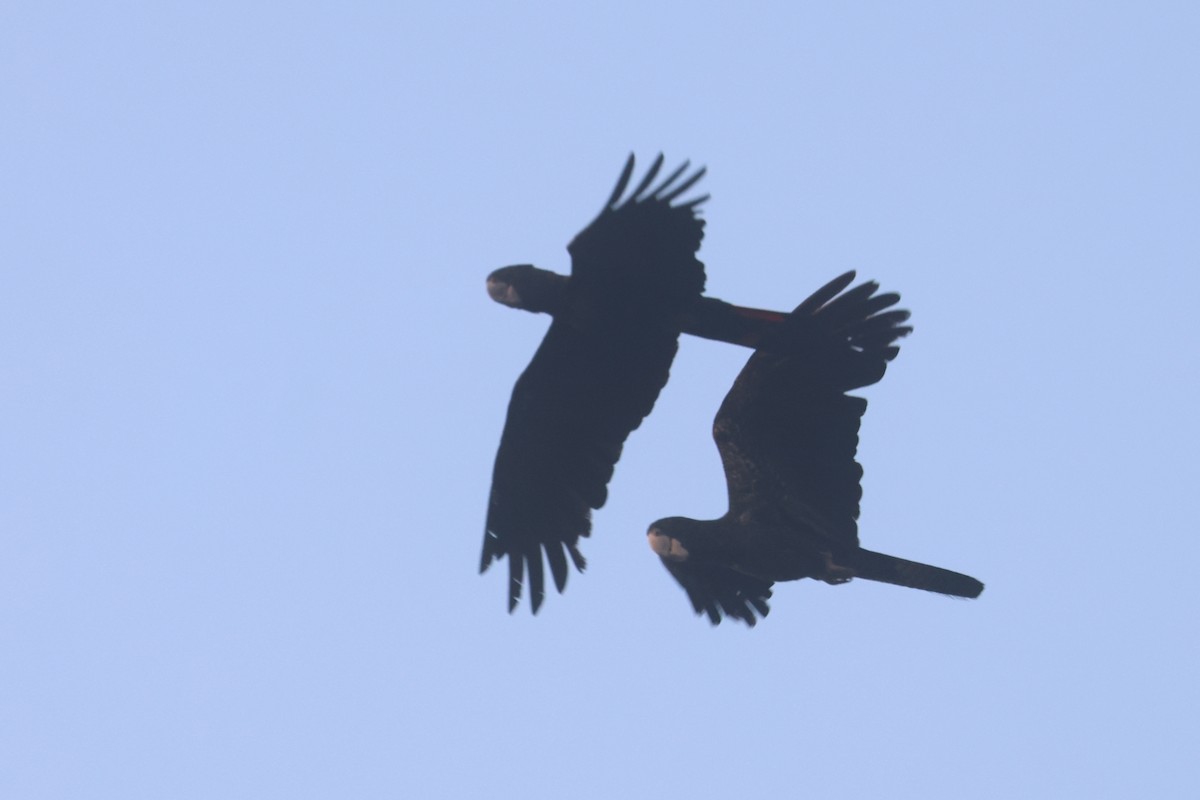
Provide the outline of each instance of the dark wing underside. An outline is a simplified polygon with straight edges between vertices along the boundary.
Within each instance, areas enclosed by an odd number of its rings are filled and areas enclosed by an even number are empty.
[[[855,276],[849,272],[823,287],[796,309],[768,347],[752,356],[728,393],[714,421],[714,434],[726,473],[731,511],[735,514],[752,507],[772,507],[819,533],[833,544],[856,546],[862,469],[855,459],[860,424],[867,402],[844,393],[873,384],[882,378],[887,364],[899,351],[894,341],[910,332],[907,310],[887,310],[900,299],[894,294],[875,294],[879,286],[871,281],[841,294]]]
[[[753,627],[759,618],[765,618],[770,611],[768,601],[772,594],[772,583],[740,573],[722,565],[671,561],[667,559],[660,559],[668,571],[685,590],[696,614],[705,614],[713,625],[719,624],[723,617],[738,619]]]
[[[606,487],[625,440],[650,411],[667,378],[677,347],[682,310],[702,294],[705,270],[696,256],[703,234],[703,222],[695,214],[704,197],[677,205],[671,203],[703,176],[703,169],[676,184],[687,164],[650,189],[662,164],[661,155],[626,201],[618,202],[634,169],[632,155],[612,196],[598,217],[571,242],[572,273],[563,304],[536,354],[514,388],[495,466],[480,571],[501,557],[509,556],[509,611],[515,608],[528,572],[531,608],[536,612],[544,597],[543,552],[559,592],[566,584],[569,557],[581,571],[585,565],[577,541],[590,533],[590,509],[601,507],[606,499]]]
[[[590,535],[590,509],[602,507],[607,497],[607,486],[627,436],[650,411],[664,383],[677,346],[677,336],[668,332],[621,340],[591,337],[556,319],[531,362],[514,387],[495,465],[481,565],[485,570],[493,560],[509,555],[509,609],[517,605],[527,569],[533,610],[538,609],[544,596],[542,550],[559,592],[566,586],[568,555],[581,572],[586,563],[578,550],[578,538]]]
[[[660,154],[626,201],[618,202],[629,182],[634,162],[632,155],[606,206],[592,223],[575,237],[568,247],[572,262],[571,285],[592,304],[599,305],[610,313],[639,315],[650,314],[677,317],[704,292],[705,276],[703,264],[696,258],[703,237],[704,221],[696,215],[698,207],[707,199],[706,195],[675,205],[671,204],[705,175],[702,168],[676,183],[689,166],[686,162],[651,189],[664,161]]]

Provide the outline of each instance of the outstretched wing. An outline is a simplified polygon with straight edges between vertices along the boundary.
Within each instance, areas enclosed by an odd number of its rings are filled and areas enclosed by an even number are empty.
[[[736,571],[726,566],[710,562],[674,561],[663,558],[662,562],[675,580],[684,588],[696,614],[705,614],[713,625],[718,625],[724,616],[740,620],[752,628],[760,618],[765,618],[770,610],[768,600],[772,594],[772,583]]]
[[[912,330],[903,324],[910,314],[903,310],[889,310],[900,298],[895,293],[877,294],[878,284],[870,281],[843,293],[855,277],[852,271],[830,282],[797,307],[773,338],[749,360],[723,402],[714,422],[714,435],[726,473],[731,516],[756,508],[777,509],[836,545],[856,545],[862,470],[855,459],[861,418],[868,403],[845,393],[878,382],[899,349],[895,342]]]
[[[628,316],[678,316],[704,292],[705,279],[704,266],[696,257],[703,237],[704,220],[697,216],[697,210],[708,198],[707,194],[678,204],[672,204],[704,176],[703,168],[683,177],[689,165],[687,161],[651,189],[665,159],[661,154],[626,199],[621,201],[634,170],[634,157],[630,155],[617,184],[601,212],[568,246],[572,262],[571,284],[578,302],[584,303],[588,312]]]
[[[696,257],[704,228],[695,211],[704,198],[671,205],[704,174],[702,169],[676,184],[686,165],[650,190],[662,162],[661,156],[625,202],[619,203],[633,170],[632,156],[602,213],[571,243],[572,274],[563,303],[536,354],[514,388],[495,466],[480,571],[501,557],[509,557],[509,611],[516,607],[528,572],[531,608],[536,613],[544,597],[543,550],[557,589],[562,592],[568,576],[568,557],[582,572],[585,562],[578,548],[579,537],[590,535],[590,510],[604,505],[608,484],[626,438],[651,410],[667,378],[677,347],[682,309],[703,292],[704,267]]]

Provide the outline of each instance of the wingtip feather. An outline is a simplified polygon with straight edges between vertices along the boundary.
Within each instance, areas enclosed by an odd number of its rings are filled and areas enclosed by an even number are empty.
[[[825,305],[828,301],[835,297],[847,287],[856,278],[856,272],[851,270],[835,278],[814,292],[797,307],[794,313],[808,315]]]
[[[664,155],[660,152],[643,178],[632,192],[627,202],[632,203],[640,200],[642,195],[656,177],[664,162]]]
[[[614,189],[605,205],[606,209],[614,206],[624,192],[632,175],[635,165],[635,157],[633,153],[630,153]]]

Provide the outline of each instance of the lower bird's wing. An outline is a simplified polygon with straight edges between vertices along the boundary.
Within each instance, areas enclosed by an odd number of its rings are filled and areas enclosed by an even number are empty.
[[[877,294],[878,285],[870,281],[844,292],[855,276],[849,272],[823,287],[794,311],[775,336],[751,357],[728,393],[714,421],[714,433],[726,474],[731,513],[756,506],[776,509],[836,544],[856,545],[862,469],[855,459],[860,422],[867,401],[845,393],[877,382],[899,350],[895,342],[910,331],[907,311],[889,310],[900,298],[894,294]]]
[[[765,618],[770,611],[768,601],[772,594],[772,583],[740,573],[726,566],[714,563],[694,562],[676,562],[663,558],[662,562],[669,572],[684,589],[696,613],[705,614],[713,625],[719,624],[723,617],[738,619],[753,627],[759,618]]]

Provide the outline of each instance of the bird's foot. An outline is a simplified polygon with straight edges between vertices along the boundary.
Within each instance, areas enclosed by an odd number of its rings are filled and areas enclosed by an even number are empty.
[[[839,565],[835,563],[830,553],[823,553],[824,561],[824,572],[819,578],[825,582],[834,585],[845,583],[851,580],[855,575],[854,571],[850,568]]]

